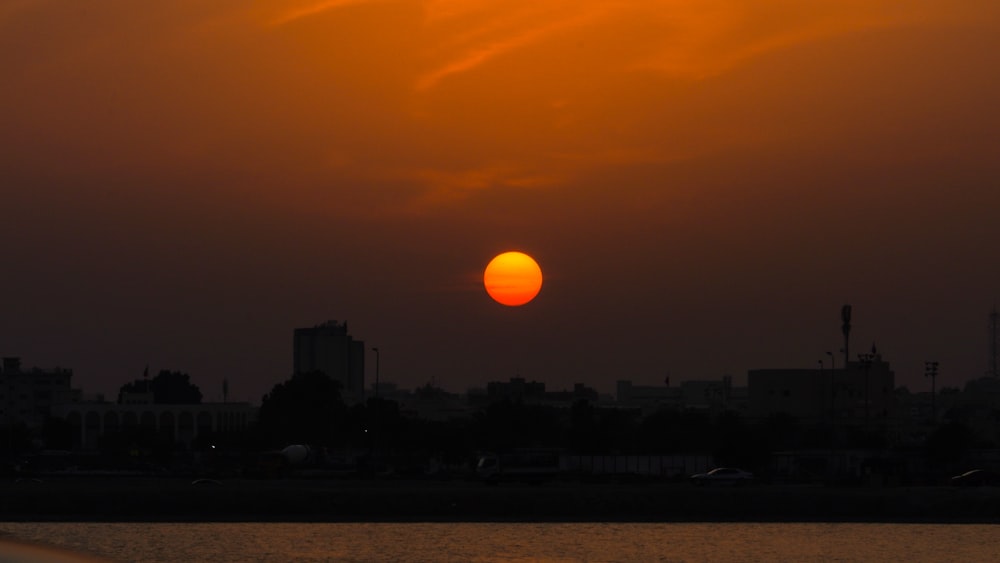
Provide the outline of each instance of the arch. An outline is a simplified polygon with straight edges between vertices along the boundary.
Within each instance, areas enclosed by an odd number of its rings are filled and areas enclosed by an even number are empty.
[[[95,411],[87,411],[84,416],[84,423],[88,431],[93,430],[98,431],[100,427],[101,418],[99,413]]]
[[[146,428],[156,428],[156,418],[154,413],[150,411],[143,411],[139,419],[139,425]]]
[[[175,417],[172,411],[167,410],[161,413],[159,419],[159,434],[165,439],[172,442],[175,438]]]
[[[82,425],[83,418],[80,412],[75,410],[69,412],[66,417],[67,422],[75,429],[79,429]]]
[[[114,411],[107,411],[104,415],[104,434],[108,434],[117,433],[120,429],[120,422],[118,413]]]
[[[185,410],[178,413],[177,436],[177,440],[185,444],[189,444],[196,437],[195,428],[194,417],[190,411]]]
[[[213,422],[211,413],[204,411],[198,413],[196,421],[197,432],[199,435],[211,432],[213,428]]]
[[[72,442],[74,448],[80,448],[83,444],[83,415],[77,410],[67,412],[66,419],[72,430],[73,441]]]
[[[122,418],[121,425],[123,429],[128,430],[135,429],[138,425],[138,418],[137,414],[133,411],[127,411],[122,414]]]
[[[101,434],[101,417],[99,413],[95,411],[87,411],[84,415],[84,429],[81,446],[85,449],[90,450],[96,449],[98,445],[98,441]]]

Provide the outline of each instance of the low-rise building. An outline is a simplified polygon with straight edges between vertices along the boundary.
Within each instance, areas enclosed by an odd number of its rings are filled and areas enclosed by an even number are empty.
[[[8,425],[13,424],[23,424],[29,431],[41,428],[49,415],[52,405],[80,400],[81,391],[71,388],[72,370],[58,367],[53,369],[22,369],[20,357],[5,357],[2,361],[0,372],[0,423]]]
[[[751,416],[762,417],[783,413],[804,421],[818,422],[827,421],[857,425],[866,424],[886,426],[894,410],[894,374],[889,364],[876,354],[871,362],[850,362],[845,369],[761,369],[748,371],[749,411]]]
[[[578,400],[586,400],[596,404],[600,398],[596,390],[581,383],[574,384],[573,390],[547,391],[545,382],[527,381],[523,378],[515,377],[506,382],[494,381],[487,384],[486,401],[488,403],[509,400],[515,403],[553,406],[558,407],[568,407]],[[475,402],[476,398],[483,399],[471,390],[468,395],[470,402]]]
[[[53,405],[52,415],[66,420],[72,429],[73,449],[98,450],[102,436],[144,428],[155,432],[169,441],[189,447],[199,436],[243,432],[257,420],[258,408],[246,403],[209,403],[172,405],[147,403],[78,402]]]
[[[618,380],[617,385],[617,406],[639,408],[646,414],[662,408],[685,410],[698,410],[716,413],[726,411],[747,412],[748,392],[746,387],[733,387],[731,376],[725,376],[720,380],[694,380],[684,381],[676,386],[671,386],[668,381],[662,386],[635,385],[629,380]]]

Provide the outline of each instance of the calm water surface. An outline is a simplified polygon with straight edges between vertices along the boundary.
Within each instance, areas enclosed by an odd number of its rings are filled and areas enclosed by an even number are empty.
[[[488,562],[635,561],[693,562],[854,561],[992,561],[999,556],[1000,527],[988,525],[858,524],[585,524],[473,523],[435,524],[165,523],[0,523],[0,537],[35,542],[80,551],[117,561],[171,562],[176,561],[465,561]]]

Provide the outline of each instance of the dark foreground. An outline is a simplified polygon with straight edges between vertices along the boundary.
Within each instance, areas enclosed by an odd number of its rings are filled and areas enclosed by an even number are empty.
[[[834,488],[819,486],[758,485],[738,488],[698,488],[685,483],[593,483],[505,484],[491,486],[465,481],[339,480],[231,480],[195,485],[187,479],[88,477],[0,483],[0,521],[296,521],[321,522],[412,521],[668,522],[757,521],[1000,523],[1000,488],[897,487],[893,488]]]

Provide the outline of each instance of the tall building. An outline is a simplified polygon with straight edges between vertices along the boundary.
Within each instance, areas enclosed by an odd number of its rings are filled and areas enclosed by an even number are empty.
[[[294,373],[322,372],[341,384],[341,392],[344,399],[348,404],[362,401],[364,397],[364,342],[355,340],[349,334],[347,324],[333,320],[310,328],[299,328],[294,330],[294,366]]]

